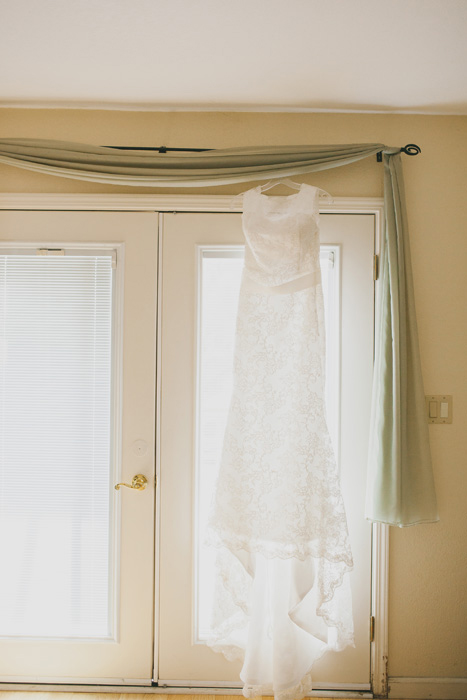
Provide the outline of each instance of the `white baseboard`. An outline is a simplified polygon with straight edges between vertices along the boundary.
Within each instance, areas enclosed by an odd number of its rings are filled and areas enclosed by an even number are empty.
[[[2,683],[0,685],[0,692],[5,691],[50,692],[58,691],[63,694],[68,693],[96,693],[100,695],[107,693],[122,695],[132,694],[145,695],[187,695],[191,697],[195,695],[226,696],[242,696],[242,688],[214,687],[177,687],[137,686],[85,685],[14,683]],[[345,700],[349,699],[360,700],[372,700],[373,694],[369,691],[333,690],[317,690],[305,697],[316,698],[329,698],[329,700]]]
[[[467,678],[441,678],[417,677],[413,678],[407,677],[389,677],[389,698],[409,700],[409,699],[428,700],[466,700],[467,696]]]

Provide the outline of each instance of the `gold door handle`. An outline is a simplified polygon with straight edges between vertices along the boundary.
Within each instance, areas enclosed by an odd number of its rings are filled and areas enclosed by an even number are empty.
[[[131,484],[119,483],[115,486],[115,490],[119,490],[121,486],[124,486],[131,489],[140,490],[144,490],[148,482],[145,476],[141,474],[138,474],[133,477]]]

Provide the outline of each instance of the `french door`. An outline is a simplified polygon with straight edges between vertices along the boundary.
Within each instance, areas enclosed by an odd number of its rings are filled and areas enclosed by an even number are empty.
[[[210,558],[202,543],[229,389],[236,305],[244,244],[239,214],[189,213],[4,211],[0,213],[0,317],[2,369],[0,499],[0,682],[45,682],[118,685],[239,686],[239,666],[208,649],[203,642],[209,632]],[[323,281],[325,286],[328,347],[328,419],[339,461],[355,564],[352,580],[356,648],[324,657],[315,668],[314,687],[369,689],[371,554],[370,526],[363,517],[363,505],[373,346],[373,286],[374,216],[327,214],[321,216]],[[148,480],[144,488],[113,487],[118,483],[139,486],[138,474]],[[155,454],[159,462],[159,489],[155,499]],[[158,386],[156,395],[156,355],[158,359]]]
[[[157,253],[157,215],[153,213],[9,211],[0,212],[0,331],[1,335],[0,484],[0,681],[151,684],[153,676],[153,647],[155,352]],[[136,475],[144,476],[134,483],[146,488],[113,488],[119,481],[131,485]]]
[[[160,441],[159,448],[161,483],[160,610],[158,682],[168,686],[239,685],[240,663],[227,661],[203,643],[209,632],[209,605],[212,594],[211,555],[203,545],[203,534],[218,462],[229,399],[236,307],[242,264],[243,237],[240,214],[177,213],[164,215],[160,261],[161,291]],[[321,264],[326,302],[328,421],[338,459],[355,565],[351,578],[356,646],[338,654],[330,652],[316,664],[313,680],[315,688],[370,689],[371,527],[364,517],[365,478],[372,375],[374,296],[373,263],[375,233],[373,215],[327,214],[321,216]]]

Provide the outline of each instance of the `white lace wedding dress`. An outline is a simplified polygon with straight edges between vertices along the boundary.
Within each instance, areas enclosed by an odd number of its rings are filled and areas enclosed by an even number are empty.
[[[325,358],[324,313],[319,257],[319,189],[304,184],[298,193],[287,197],[266,196],[257,188],[244,193],[243,224],[246,241],[245,263],[239,300],[234,367],[234,386],[207,540],[217,548],[217,584],[213,612],[213,630],[209,645],[230,659],[239,658],[245,660],[241,674],[245,697],[274,693],[276,700],[298,700],[311,690],[311,666],[327,650],[340,650],[353,642],[353,623],[348,575],[352,562],[345,512],[337,469],[325,419]]]

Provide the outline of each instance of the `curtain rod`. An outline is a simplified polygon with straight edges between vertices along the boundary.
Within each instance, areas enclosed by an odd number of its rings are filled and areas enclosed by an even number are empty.
[[[107,148],[122,150],[149,151],[155,151],[161,153],[161,154],[169,152],[207,152],[215,149],[191,148],[182,148],[159,146],[161,147],[144,147],[122,146],[104,146]],[[400,152],[410,156],[414,156],[421,153],[421,148],[415,144],[408,144],[405,146],[400,148]],[[376,154],[378,162],[382,162],[382,151]]]
[[[159,147],[144,147],[122,146],[104,146],[107,148],[122,150],[152,151],[156,151],[160,153],[173,152],[204,152],[209,151],[215,149],[191,148],[183,148],[167,147],[163,146]]]

